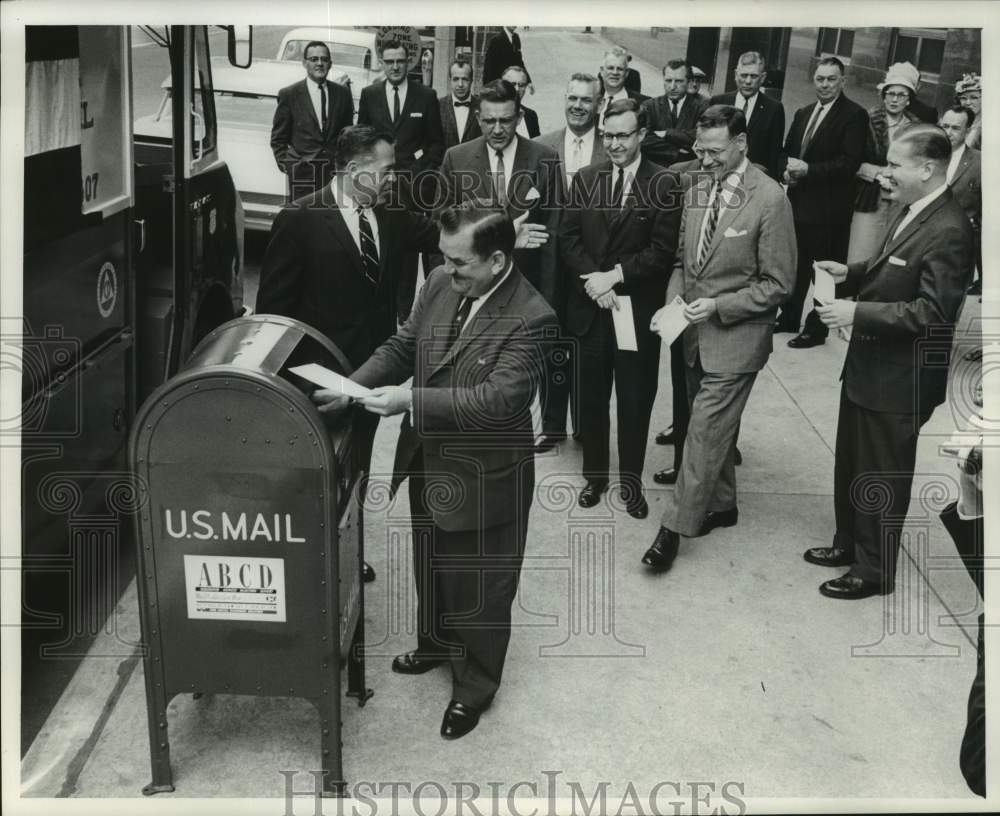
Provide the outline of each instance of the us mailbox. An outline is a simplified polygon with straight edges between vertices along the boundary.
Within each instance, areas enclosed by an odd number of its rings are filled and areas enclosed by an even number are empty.
[[[143,501],[136,517],[137,564],[152,772],[145,794],[173,791],[166,707],[174,695],[215,693],[304,697],[319,710],[324,793],[339,794],[344,786],[341,739],[341,667],[347,668],[347,693],[363,705],[372,692],[365,687],[363,652],[363,525],[357,450],[349,417],[333,425],[315,409],[308,396],[313,387],[288,370],[312,362],[349,375],[349,362],[329,340],[299,321],[268,315],[236,319],[218,328],[202,341],[183,370],[151,396],[139,412],[130,440],[130,460]]]

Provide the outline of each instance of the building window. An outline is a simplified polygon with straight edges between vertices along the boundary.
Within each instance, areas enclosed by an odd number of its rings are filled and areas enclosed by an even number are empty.
[[[835,56],[841,59],[845,64],[849,64],[852,55],[855,31],[851,29],[829,28],[820,28],[817,44],[816,57],[822,57]]]
[[[916,66],[925,80],[936,81],[941,71],[943,61],[947,29],[901,29],[896,30],[888,64],[906,61]]]

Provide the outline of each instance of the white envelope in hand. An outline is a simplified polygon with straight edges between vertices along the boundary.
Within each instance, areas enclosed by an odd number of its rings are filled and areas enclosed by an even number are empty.
[[[688,321],[684,313],[686,302],[678,295],[664,307],[657,312],[651,325],[651,329],[658,334],[666,345],[671,345],[689,325]]]
[[[616,340],[616,344],[619,351],[638,351],[633,312],[630,296],[617,296],[618,308],[611,310]]]
[[[815,278],[814,299],[824,305],[830,304],[836,299],[835,290],[835,282],[831,274],[814,262],[813,269]]]
[[[325,389],[337,392],[349,397],[356,398],[364,397],[371,393],[371,390],[359,384],[340,374],[315,363],[300,366],[290,367],[289,371]]]
[[[745,229],[738,231],[729,226],[724,233],[724,237],[729,238],[740,237],[747,234],[748,231]]]

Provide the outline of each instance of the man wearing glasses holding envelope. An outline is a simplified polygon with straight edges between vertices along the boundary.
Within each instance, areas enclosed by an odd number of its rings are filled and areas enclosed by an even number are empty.
[[[972,256],[972,227],[946,183],[952,148],[945,132],[935,125],[911,125],[890,144],[885,175],[890,197],[899,206],[872,259],[847,265],[831,261],[817,262],[841,286],[841,294],[856,294],[856,302],[836,298],[815,310],[829,329],[852,328],[852,335],[841,376],[842,384],[835,455],[835,505],[836,531],[832,546],[807,549],[804,560],[823,566],[850,566],[848,573],[821,584],[820,592],[830,598],[857,599],[893,592],[900,536],[910,499],[918,436],[922,426],[945,397],[953,326],[961,306]],[[866,500],[874,494],[881,497],[869,505]]]
[[[694,149],[705,172],[686,194],[676,263],[667,291],[667,305],[654,315],[651,326],[667,343],[681,329],[691,415],[675,490],[666,492],[660,530],[641,562],[659,572],[669,568],[677,554],[680,536],[703,536],[716,527],[736,525],[738,515],[735,481],[735,444],[741,416],[759,370],[763,368],[771,352],[774,323],[779,305],[789,297],[796,279],[796,248],[792,209],[780,185],[747,159],[746,119],[742,111],[726,104],[709,107],[699,118]]]

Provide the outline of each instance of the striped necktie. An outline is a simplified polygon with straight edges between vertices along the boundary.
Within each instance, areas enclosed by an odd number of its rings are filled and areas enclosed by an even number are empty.
[[[710,209],[706,215],[706,222],[698,252],[697,261],[699,268],[704,264],[718,222],[721,209],[722,199],[722,182],[720,180],[715,183],[714,192],[714,199]]]
[[[359,225],[360,245],[365,277],[372,285],[377,285],[379,281],[379,274],[380,268],[378,251],[371,226],[363,207],[357,207]]]

